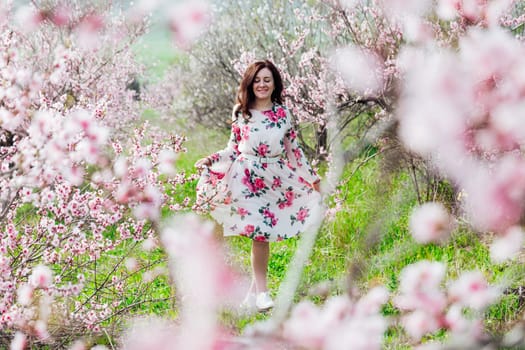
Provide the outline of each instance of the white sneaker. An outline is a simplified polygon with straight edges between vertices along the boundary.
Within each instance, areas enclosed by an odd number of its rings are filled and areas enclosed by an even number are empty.
[[[257,295],[256,299],[255,304],[259,312],[270,310],[269,309],[273,308],[274,304],[274,303],[268,292],[262,292]]]

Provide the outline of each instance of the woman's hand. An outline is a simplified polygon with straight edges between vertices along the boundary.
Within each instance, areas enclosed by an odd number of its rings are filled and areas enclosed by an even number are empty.
[[[204,157],[206,158],[202,158],[196,161],[194,165],[196,168],[201,169],[205,167],[209,167],[211,164],[211,158],[209,157]]]

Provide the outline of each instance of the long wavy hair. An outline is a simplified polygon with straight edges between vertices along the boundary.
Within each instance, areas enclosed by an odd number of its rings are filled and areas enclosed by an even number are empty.
[[[264,68],[268,68],[272,74],[274,82],[274,91],[272,92],[271,99],[274,104],[283,104],[283,99],[282,95],[283,89],[283,84],[280,72],[272,62],[268,60],[260,60],[252,63],[246,70],[241,81],[237,94],[236,100],[238,105],[235,111],[236,117],[240,112],[246,121],[251,118],[251,112],[248,110],[253,107],[256,99],[253,89],[253,83],[258,72]]]

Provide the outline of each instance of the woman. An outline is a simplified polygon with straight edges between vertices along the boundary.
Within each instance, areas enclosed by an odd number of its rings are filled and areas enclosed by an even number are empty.
[[[296,134],[289,111],[282,104],[283,85],[280,73],[272,62],[266,60],[253,62],[244,73],[237,95],[237,101],[232,114],[232,133],[226,148],[196,162],[195,167],[204,168],[197,186],[197,205],[209,209],[212,216],[224,226],[224,236],[239,235],[252,239],[252,249],[251,260],[253,276],[250,290],[243,304],[247,306],[255,305],[260,312],[274,307],[267,286],[267,274],[269,255],[269,243],[293,237],[306,229],[314,213],[318,212],[320,199],[319,190],[319,178],[311,168],[296,140]]]

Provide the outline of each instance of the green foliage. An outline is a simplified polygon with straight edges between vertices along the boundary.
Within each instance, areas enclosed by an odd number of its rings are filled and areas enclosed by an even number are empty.
[[[488,331],[498,335],[509,329],[510,325],[523,314],[525,302],[525,293],[520,292],[520,286],[525,285],[524,269],[519,261],[496,266],[490,262],[487,244],[466,226],[460,225],[449,241],[441,245],[434,244],[418,245],[408,232],[408,222],[411,211],[418,203],[412,180],[406,169],[390,175],[385,175],[381,167],[381,154],[376,146],[369,144],[352,164],[347,165],[339,188],[342,201],[341,209],[332,220],[325,221],[320,231],[312,254],[305,267],[295,300],[309,298],[319,303],[326,297],[319,290],[327,290],[329,295],[345,293],[351,286],[365,292],[373,286],[384,284],[394,295],[398,288],[400,271],[406,266],[422,259],[447,263],[447,282],[454,280],[462,271],[480,269],[491,283],[501,284],[506,291],[501,300],[486,311],[485,322]],[[225,146],[228,135],[197,125],[189,125],[180,125],[192,136],[186,144],[189,151],[181,155],[177,163],[178,168],[190,174],[196,172],[193,166],[195,161]],[[269,289],[275,293],[284,277],[297,246],[297,239],[272,244],[269,266]],[[250,257],[251,241],[241,237],[232,237],[222,240],[228,249],[227,262],[248,276],[250,272]],[[221,322],[234,333],[240,333],[255,321],[267,319],[271,314],[240,315],[226,310],[220,316]],[[389,327],[385,337],[385,349],[410,349],[409,339],[400,326]],[[454,201],[455,193],[451,185],[445,181],[439,181],[434,189],[438,199],[445,200],[449,204]],[[196,181],[171,189],[167,193],[179,200],[189,197],[194,199]],[[343,140],[344,146],[359,139],[359,131],[366,128],[367,116],[357,120],[357,127],[348,130]],[[158,297],[170,295],[168,281],[161,278],[154,280],[154,287],[147,291]],[[174,305],[167,303],[143,305],[152,312],[175,315]],[[389,302],[383,309],[384,314],[394,318],[399,316],[399,311]],[[230,71],[229,82],[235,84],[237,75]],[[441,339],[445,336],[443,331],[427,339]],[[164,62],[175,60],[169,54],[161,55]],[[226,91],[226,105],[230,105],[231,90]],[[304,135],[311,136],[311,127],[304,130]],[[156,118],[152,110],[145,118]],[[216,120],[217,126],[227,119]],[[196,80],[208,83],[209,78]],[[225,60],[221,57],[215,61],[220,63]],[[220,237],[220,227],[216,234]]]

